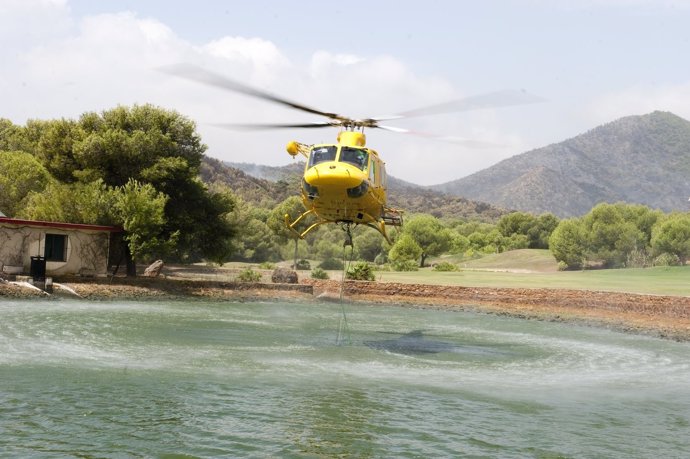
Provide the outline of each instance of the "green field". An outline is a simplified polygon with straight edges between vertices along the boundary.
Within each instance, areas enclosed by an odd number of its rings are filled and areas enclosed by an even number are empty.
[[[548,251],[532,250],[520,250],[501,254],[488,256],[467,262],[456,262],[461,270],[456,272],[437,272],[428,267],[412,272],[376,272],[377,280],[388,282],[415,283],[485,287],[565,288],[670,295],[690,296],[690,266],[676,267],[660,267],[637,269],[604,269],[580,271],[557,271],[555,262]],[[444,258],[443,261],[453,261]]]

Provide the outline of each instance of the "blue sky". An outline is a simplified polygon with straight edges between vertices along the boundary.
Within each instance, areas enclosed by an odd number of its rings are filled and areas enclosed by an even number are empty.
[[[283,147],[290,139],[310,143],[333,141],[337,132],[329,129],[250,133],[223,130],[211,125],[224,122],[288,122],[319,121],[311,116],[165,75],[155,70],[158,66],[180,62],[196,63],[237,80],[321,109],[353,116],[373,116],[395,113],[452,99],[504,89],[524,89],[547,100],[541,104],[401,120],[387,124],[433,133],[482,140],[500,146],[480,149],[382,131],[368,131],[368,145],[381,153],[391,174],[419,184],[434,184],[466,176],[508,157],[580,134],[598,125],[625,116],[666,109],[690,120],[690,0],[474,1],[351,1],[345,2],[256,0],[249,2],[218,1],[0,0],[0,98],[4,117],[22,125],[29,118],[77,117],[86,111],[102,111],[121,104],[152,103],[178,111],[196,121],[210,155],[224,160],[279,165],[291,162]]]

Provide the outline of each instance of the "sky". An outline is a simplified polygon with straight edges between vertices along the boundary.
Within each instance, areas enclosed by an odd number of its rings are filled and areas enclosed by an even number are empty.
[[[445,0],[351,0],[347,2],[258,0],[247,1],[107,0],[0,0],[0,116],[22,126],[29,119],[77,118],[85,112],[103,112],[119,105],[150,104],[177,111],[194,121],[210,156],[227,161],[281,166],[293,161],[284,148],[291,139],[309,144],[335,142],[337,128],[245,132],[218,128],[219,123],[295,123],[323,121],[318,117],[160,72],[162,66],[184,63],[197,65],[242,83],[321,110],[359,118],[389,115],[461,98],[508,89],[524,90],[543,99],[541,103],[426,116],[385,122],[389,125],[436,135],[471,139],[486,143],[481,147],[380,130],[367,130],[367,145],[380,153],[390,175],[425,186],[462,178],[517,154],[564,140],[621,117],[666,110],[690,120],[690,0],[489,0],[483,1]]]

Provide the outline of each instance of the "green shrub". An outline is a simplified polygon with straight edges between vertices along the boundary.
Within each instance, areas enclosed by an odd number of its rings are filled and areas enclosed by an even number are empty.
[[[261,279],[261,273],[257,272],[250,268],[247,268],[239,273],[237,277],[237,281],[242,282],[259,282]]]
[[[275,268],[275,264],[270,262],[264,262],[259,265],[259,269],[272,270]]]
[[[654,266],[680,266],[680,261],[678,256],[674,254],[668,253],[663,253],[655,258],[653,262]]]
[[[341,270],[345,267],[342,261],[338,259],[334,258],[327,258],[320,263],[318,267],[324,270]]]
[[[308,260],[303,259],[299,259],[301,260],[298,260],[295,268],[297,270],[310,270],[311,266]]]
[[[374,262],[377,265],[382,265],[388,262],[388,257],[386,253],[380,253],[375,257]]]
[[[444,272],[453,272],[458,270],[458,268],[455,264],[448,262],[441,262],[437,264],[433,267],[434,272],[435,271]]]
[[[329,279],[329,275],[328,274],[325,270],[320,267],[315,267],[311,272],[311,278],[316,279]]]
[[[418,265],[416,261],[412,260],[402,260],[396,261],[391,263],[391,268],[395,271],[418,271]]]
[[[365,262],[358,262],[350,266],[346,274],[346,278],[352,280],[358,280],[375,281],[375,275],[371,265]]]

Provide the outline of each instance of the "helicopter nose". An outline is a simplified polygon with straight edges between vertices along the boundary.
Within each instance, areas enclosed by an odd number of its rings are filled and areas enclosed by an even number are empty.
[[[304,180],[312,186],[329,188],[327,187],[349,188],[357,186],[361,183],[364,177],[360,171],[353,171],[345,165],[332,162],[314,166],[305,172]]]

